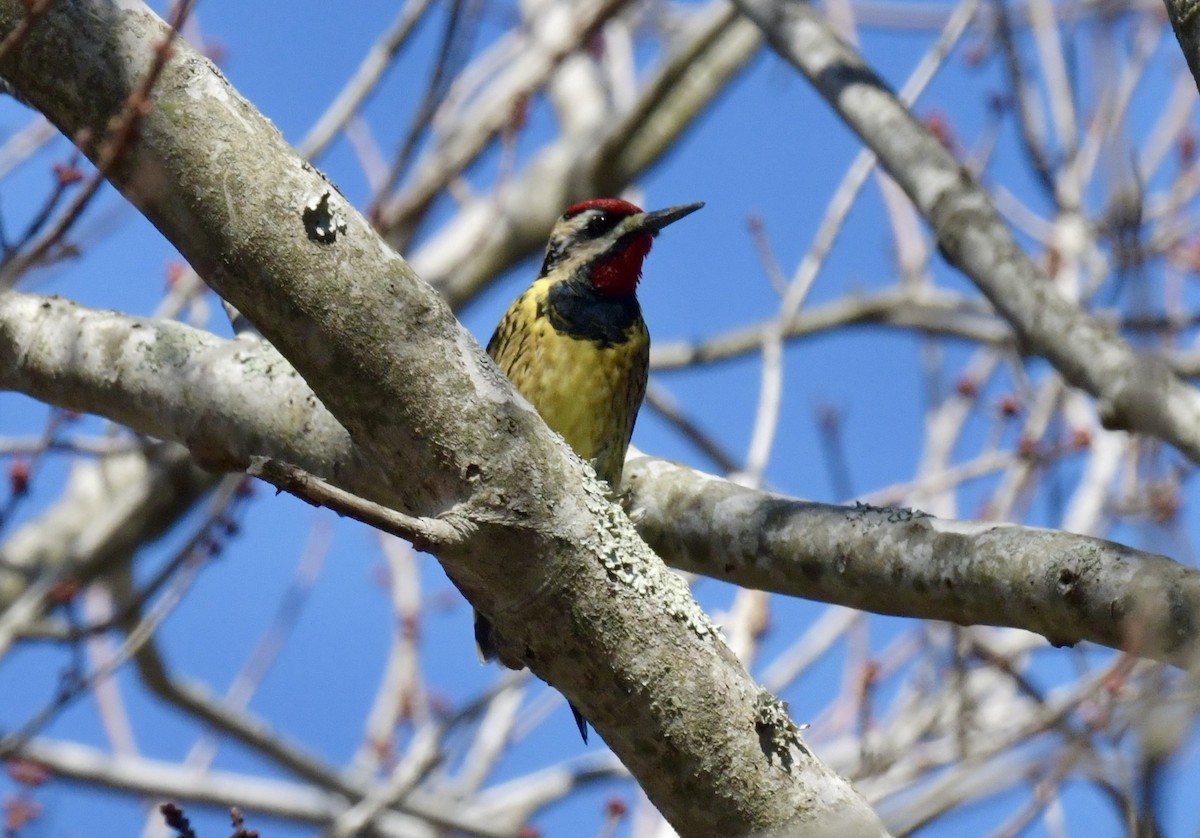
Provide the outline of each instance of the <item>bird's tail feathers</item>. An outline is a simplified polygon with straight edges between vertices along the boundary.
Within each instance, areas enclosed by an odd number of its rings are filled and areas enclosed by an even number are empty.
[[[477,653],[482,664],[490,663],[499,657],[499,651],[493,626],[488,619],[476,610],[474,614],[474,631]]]

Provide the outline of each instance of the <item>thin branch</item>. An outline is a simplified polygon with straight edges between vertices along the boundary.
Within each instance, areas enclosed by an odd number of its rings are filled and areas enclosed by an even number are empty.
[[[25,271],[39,263],[76,222],[135,141],[138,125],[153,106],[152,93],[170,56],[179,29],[190,13],[194,0],[184,0],[175,4],[167,32],[154,48],[155,57],[139,86],[130,92],[119,114],[112,119],[103,143],[93,155],[96,172],[86,183],[52,228],[27,250],[0,261],[0,288],[11,287]],[[39,0],[33,6],[28,17],[10,33],[0,45],[0,58],[11,48],[11,40],[21,34],[24,26],[33,24],[54,0]],[[74,138],[79,146],[90,145],[93,138],[91,130],[84,130]]]
[[[464,538],[463,527],[471,528],[468,519],[459,516],[452,525],[447,518],[417,518],[400,513],[339,488],[297,467],[264,457],[254,457],[246,472],[317,507],[327,507],[341,514],[411,542],[415,548],[423,552],[434,552],[461,544]]]
[[[404,46],[415,28],[432,4],[432,0],[409,0],[393,22],[370,49],[351,79],[297,146],[297,152],[309,160],[319,159],[345,125],[359,110],[381,81],[386,71]]]

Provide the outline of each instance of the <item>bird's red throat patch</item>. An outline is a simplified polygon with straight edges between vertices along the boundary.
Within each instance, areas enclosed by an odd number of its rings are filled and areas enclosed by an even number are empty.
[[[606,260],[599,262],[593,266],[591,280],[594,287],[603,293],[614,296],[623,296],[635,293],[641,276],[644,259],[650,251],[653,243],[653,237],[647,233],[634,238],[621,250]]]

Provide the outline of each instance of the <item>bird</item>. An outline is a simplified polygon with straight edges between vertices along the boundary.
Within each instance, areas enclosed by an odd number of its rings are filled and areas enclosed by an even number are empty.
[[[539,276],[507,309],[486,347],[490,356],[551,429],[560,434],[579,457],[589,462],[615,495],[619,488],[627,449],[647,384],[650,338],[636,294],[644,262],[660,230],[703,207],[700,202],[649,212],[619,198],[598,198],[570,205],[551,230]],[[488,618],[475,611],[475,640],[484,663],[499,658],[498,637]],[[588,724],[575,706],[568,702],[585,745],[588,739]]]

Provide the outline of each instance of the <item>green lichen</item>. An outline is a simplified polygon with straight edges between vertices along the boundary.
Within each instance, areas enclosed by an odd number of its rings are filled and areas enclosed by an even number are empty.
[[[781,700],[765,689],[761,689],[756,697],[755,706],[756,717],[755,726],[764,753],[770,758],[777,756],[785,767],[790,767],[794,760],[792,754],[793,748],[807,755],[811,753],[802,741],[801,733],[804,728],[795,724],[791,719],[786,702]]]
[[[676,574],[656,569],[657,558],[637,535],[627,515],[600,486],[599,482],[587,481],[588,505],[596,515],[597,523],[593,531],[601,561],[610,577],[639,595],[657,603],[668,616],[683,623],[699,637],[711,637],[724,641],[718,629],[694,600],[685,581]]]

